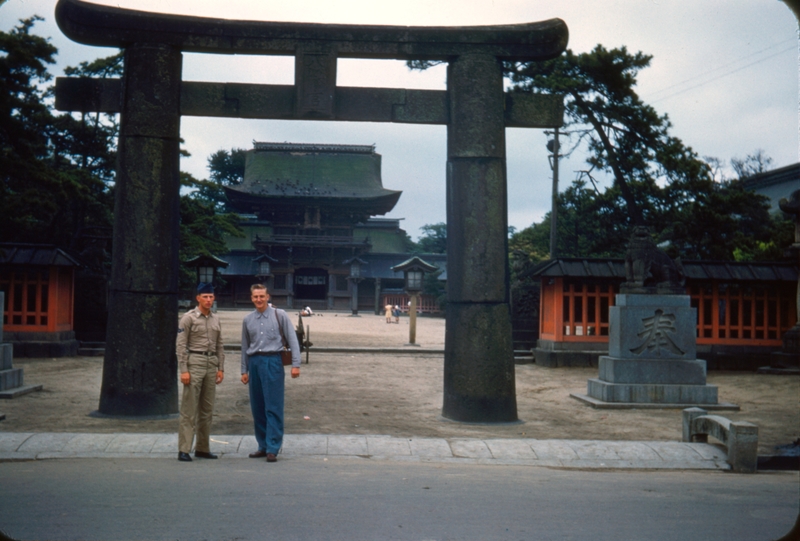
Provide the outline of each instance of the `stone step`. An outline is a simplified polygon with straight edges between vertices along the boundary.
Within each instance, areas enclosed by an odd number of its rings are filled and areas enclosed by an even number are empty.
[[[530,364],[534,362],[534,357],[533,353],[531,349],[517,349],[515,348],[513,352],[515,364]]]
[[[23,368],[12,368],[10,369],[0,371],[0,391],[10,390],[23,385]]]
[[[102,357],[105,353],[105,348],[91,348],[79,347],[77,353],[78,356],[84,356],[91,357],[98,356]]]
[[[79,356],[104,356],[105,352],[105,342],[96,342],[82,341],[78,349],[77,354]]]
[[[32,385],[24,385],[11,389],[3,391],[0,391],[0,399],[12,399],[33,392],[39,391],[43,388],[43,384],[34,384]]]
[[[0,370],[8,370],[13,368],[13,345],[9,343],[2,343],[0,346]]]

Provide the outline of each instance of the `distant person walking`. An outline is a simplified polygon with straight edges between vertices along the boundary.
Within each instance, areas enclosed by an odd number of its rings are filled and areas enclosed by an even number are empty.
[[[393,315],[395,320],[394,322],[398,324],[399,324],[399,320],[401,312],[399,305],[394,305],[393,310]]]
[[[180,380],[183,385],[178,436],[178,461],[193,461],[190,455],[193,440],[196,434],[195,451],[195,458],[217,459],[217,455],[210,453],[210,433],[216,386],[224,380],[224,354],[220,320],[211,310],[215,298],[212,284],[200,283],[197,288],[197,307],[180,318],[176,341],[176,352],[179,364]]]
[[[385,313],[386,323],[391,323],[392,315],[392,308],[393,308],[391,304],[386,304],[384,308],[385,309]]]
[[[249,454],[250,458],[266,458],[266,462],[277,462],[277,453],[281,450],[284,431],[284,390],[285,374],[280,353],[283,348],[284,337],[292,354],[291,378],[300,377],[300,350],[295,331],[285,311],[268,305],[269,296],[266,286],[255,283],[251,288],[251,299],[256,309],[244,318],[242,328],[241,361],[241,382],[248,385],[255,432],[258,448],[255,452]]]

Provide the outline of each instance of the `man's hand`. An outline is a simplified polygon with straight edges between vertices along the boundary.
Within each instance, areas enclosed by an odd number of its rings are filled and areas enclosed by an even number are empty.
[[[223,380],[224,376],[224,372],[218,370],[216,374],[216,384],[220,384]]]
[[[241,375],[241,382],[244,384],[248,384],[249,380],[249,374],[247,373],[245,373]]]
[[[294,378],[298,378],[300,375],[300,368],[298,367],[292,367],[291,372],[291,377]]]
[[[180,374],[180,379],[181,383],[185,385],[189,385],[190,381],[190,374],[189,372],[185,372]]]

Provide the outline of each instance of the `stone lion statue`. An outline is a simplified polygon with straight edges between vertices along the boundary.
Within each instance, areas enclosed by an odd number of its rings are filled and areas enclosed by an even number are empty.
[[[680,259],[673,260],[662,250],[656,246],[647,227],[641,226],[635,226],[627,248],[625,259],[626,282],[622,284],[621,291],[625,292],[646,293],[662,293],[682,291],[685,281],[685,275]]]

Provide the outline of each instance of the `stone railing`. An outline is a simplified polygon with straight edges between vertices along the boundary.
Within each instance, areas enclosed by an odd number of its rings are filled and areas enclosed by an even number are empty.
[[[712,436],[721,442],[727,449],[727,460],[733,471],[743,473],[755,473],[757,469],[758,427],[752,423],[740,421],[733,421],[717,415],[708,415],[706,410],[696,407],[683,409],[683,442],[708,442],[708,436]]]

